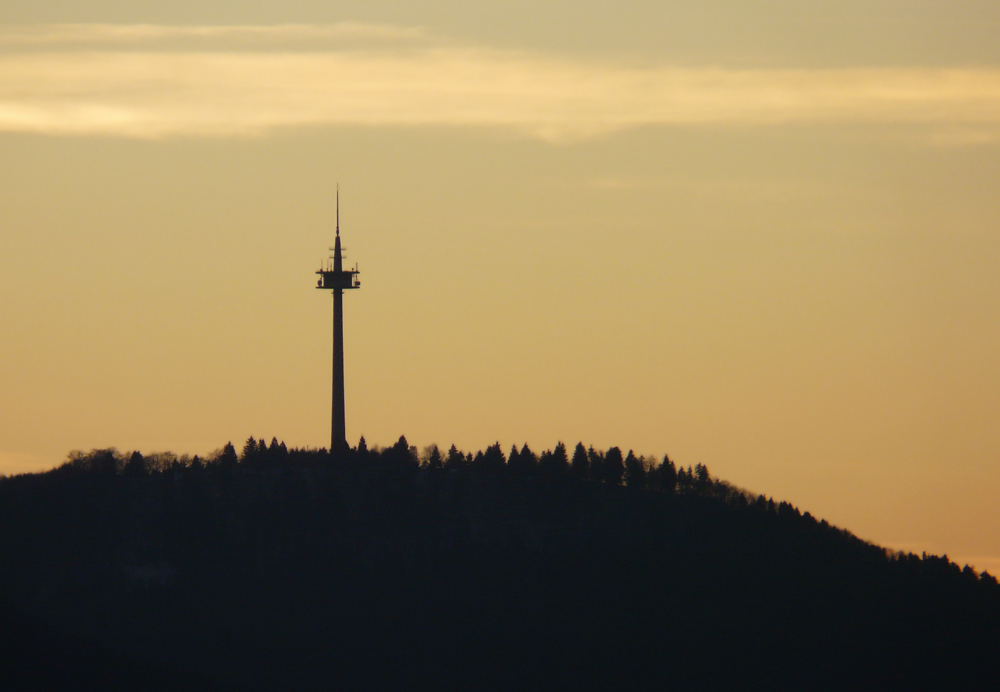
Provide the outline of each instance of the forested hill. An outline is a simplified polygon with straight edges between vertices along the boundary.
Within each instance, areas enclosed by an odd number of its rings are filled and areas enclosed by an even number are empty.
[[[429,448],[420,455],[402,439],[388,449],[288,450],[283,443],[248,440],[240,454],[230,445],[208,459],[98,451],[76,454],[53,472],[0,479],[0,664],[3,689],[382,689],[566,689],[993,690],[1000,679],[1000,588],[996,579],[937,557],[893,554],[785,504],[747,493],[712,477],[703,465],[688,470],[623,453],[561,446],[537,456],[525,446],[506,455],[497,444],[475,455]]]

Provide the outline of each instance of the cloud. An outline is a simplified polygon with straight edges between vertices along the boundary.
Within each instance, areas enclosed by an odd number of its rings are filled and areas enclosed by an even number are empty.
[[[56,46],[61,49],[97,45],[120,48],[135,45],[147,46],[151,44],[180,45],[192,40],[218,46],[230,40],[252,41],[258,49],[274,42],[291,42],[298,46],[305,42],[321,40],[333,43],[354,39],[377,40],[413,40],[425,37],[425,32],[421,28],[351,22],[342,22],[333,24],[231,25],[198,25],[104,24],[67,24],[11,26],[0,29],[0,48],[9,49]]]
[[[260,136],[279,129],[333,126],[408,127],[437,126],[499,128],[553,142],[569,142],[642,126],[752,127],[791,124],[894,124],[930,126],[942,142],[993,142],[1000,127],[1000,69],[743,69],[633,66],[449,45],[431,41],[415,30],[352,24],[321,27],[205,27],[95,26],[36,29],[32,50],[11,49],[11,39],[0,54],[0,131],[57,135],[156,138],[172,136]],[[309,36],[349,43],[291,51]],[[207,41],[195,49],[175,45],[193,37]],[[245,41],[238,50],[225,43],[235,36]],[[80,49],[80,36],[88,37],[88,48]],[[274,40],[286,42],[276,51]]]

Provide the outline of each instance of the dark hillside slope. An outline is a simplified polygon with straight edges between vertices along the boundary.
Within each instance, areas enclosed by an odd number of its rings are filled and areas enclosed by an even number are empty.
[[[38,626],[162,672],[240,689],[484,689],[994,689],[1000,677],[1000,588],[992,578],[961,569],[944,559],[895,556],[785,505],[751,498],[706,477],[674,489],[641,489],[574,476],[566,469],[469,459],[447,467],[418,466],[413,455],[361,451],[334,460],[324,453],[291,453],[272,463],[229,463],[158,470],[70,465],[51,473],[0,480],[0,571],[5,599]],[[75,662],[60,638],[49,654]]]

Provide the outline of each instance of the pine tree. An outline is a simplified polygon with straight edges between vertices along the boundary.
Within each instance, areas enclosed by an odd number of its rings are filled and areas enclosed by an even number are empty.
[[[694,475],[694,484],[696,491],[702,494],[707,494],[711,486],[711,478],[707,466],[700,463],[695,466]]]
[[[621,485],[622,480],[625,471],[624,462],[621,451],[618,447],[612,447],[605,454],[603,466],[603,480],[612,485]]]
[[[446,468],[453,469],[459,468],[465,465],[465,457],[462,452],[458,450],[456,446],[452,444],[449,449],[445,462]]]
[[[279,463],[282,459],[281,449],[275,436],[271,438],[273,439],[267,449],[267,458],[270,463],[273,464]]]
[[[512,471],[519,468],[520,456],[517,449],[516,444],[512,445],[512,446],[507,459],[508,468],[512,470]]]
[[[677,470],[672,460],[665,454],[662,461],[656,470],[657,485],[662,490],[669,493],[675,492],[677,485]]]
[[[257,454],[258,448],[257,443],[254,437],[250,436],[245,443],[241,454],[240,461],[244,464],[252,464]]]
[[[589,477],[593,480],[600,481],[604,480],[603,470],[604,456],[600,451],[596,451],[592,445],[587,450],[589,473]]]
[[[498,473],[503,471],[506,467],[506,459],[498,441],[495,444],[488,447],[479,462],[480,466],[489,473]]]
[[[541,456],[539,462],[539,470],[542,475],[551,478],[556,478],[564,476],[569,470],[569,464],[566,447],[564,443],[558,442],[554,450],[544,452]]]
[[[224,469],[231,469],[236,467],[238,461],[235,449],[231,442],[228,441],[218,459],[219,466]]]
[[[383,459],[386,459],[393,463],[406,466],[419,466],[419,460],[416,449],[410,447],[404,435],[401,435],[398,441],[390,448],[383,452]]]
[[[429,452],[427,455],[427,467],[433,470],[437,470],[443,467],[442,459],[439,448],[435,443],[429,448]]]
[[[645,466],[641,460],[635,456],[632,450],[629,451],[624,463],[624,477],[626,485],[630,488],[639,489],[645,487],[647,478]]]
[[[582,480],[586,478],[589,470],[588,455],[586,450],[582,444],[582,442],[578,442],[574,450],[570,467],[571,473],[574,477]]]
[[[144,457],[139,451],[134,451],[131,455],[123,470],[124,473],[130,475],[147,475],[147,470]]]
[[[525,442],[519,452],[516,452],[516,446],[507,463],[513,474],[522,476],[531,474],[535,471],[538,461],[535,455]]]

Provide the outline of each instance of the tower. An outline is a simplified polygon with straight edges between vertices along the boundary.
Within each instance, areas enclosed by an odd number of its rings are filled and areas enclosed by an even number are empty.
[[[333,291],[334,304],[333,311],[333,381],[332,402],[331,451],[347,447],[345,423],[344,364],[343,324],[343,291],[347,289],[356,289],[360,287],[359,273],[358,268],[343,270],[343,252],[339,232],[339,186],[337,192],[336,237],[331,266],[330,260],[316,273],[320,275],[317,285],[317,289],[329,289]]]

